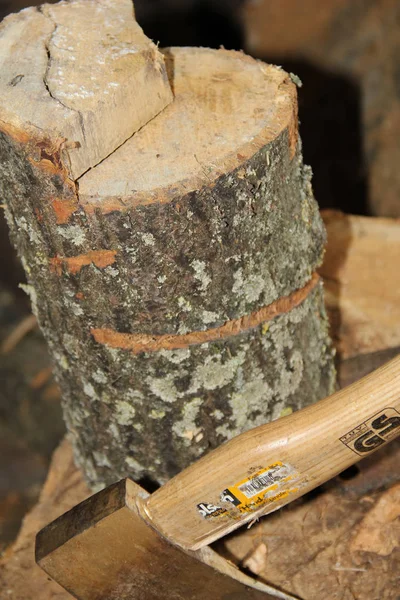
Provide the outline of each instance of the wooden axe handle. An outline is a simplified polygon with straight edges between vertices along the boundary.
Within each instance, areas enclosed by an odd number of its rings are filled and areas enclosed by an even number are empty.
[[[315,488],[377,449],[400,434],[400,355],[374,372],[331,396],[291,415],[241,434],[201,459],[178,475],[143,502],[142,509],[159,532],[184,549],[198,549],[225,535],[247,522],[274,511]]]

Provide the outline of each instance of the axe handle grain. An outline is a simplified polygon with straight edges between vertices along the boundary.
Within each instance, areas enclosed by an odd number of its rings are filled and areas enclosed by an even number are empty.
[[[400,355],[371,374],[317,403],[288,416],[246,432],[226,443],[182,472],[144,501],[141,507],[152,524],[171,541],[186,549],[198,549],[229,533],[245,523],[272,512],[320,485],[396,437],[400,432]]]

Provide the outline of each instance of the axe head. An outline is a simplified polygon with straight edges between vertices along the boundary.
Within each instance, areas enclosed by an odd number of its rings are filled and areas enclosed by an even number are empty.
[[[79,600],[154,600],[160,598],[167,600],[252,600],[266,600],[276,598],[290,598],[287,595],[256,581],[240,572],[237,568],[207,547],[194,552],[187,552],[169,542],[145,521],[138,509],[139,499],[149,496],[144,490],[129,479],[125,479],[92,496],[63,515],[39,532],[36,541],[36,561],[52,578]]]

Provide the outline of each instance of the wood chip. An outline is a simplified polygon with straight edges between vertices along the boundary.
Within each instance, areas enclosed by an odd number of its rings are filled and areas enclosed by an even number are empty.
[[[25,336],[34,329],[37,325],[36,317],[33,315],[29,315],[20,322],[17,326],[8,336],[1,345],[0,350],[0,354],[6,354],[12,351]]]
[[[244,567],[250,570],[255,574],[258,575],[266,568],[267,554],[267,546],[263,543],[261,543],[245,557],[242,563],[243,567]]]

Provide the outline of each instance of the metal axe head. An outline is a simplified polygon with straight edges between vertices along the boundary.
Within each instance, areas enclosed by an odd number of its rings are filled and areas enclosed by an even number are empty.
[[[186,551],[170,543],[148,524],[140,513],[138,500],[149,496],[142,488],[130,480],[126,479],[107,488],[84,501],[47,526],[36,537],[36,561],[51,577],[79,600],[181,600],[249,600],[286,599],[293,598],[249,577],[208,547],[195,551]]]

